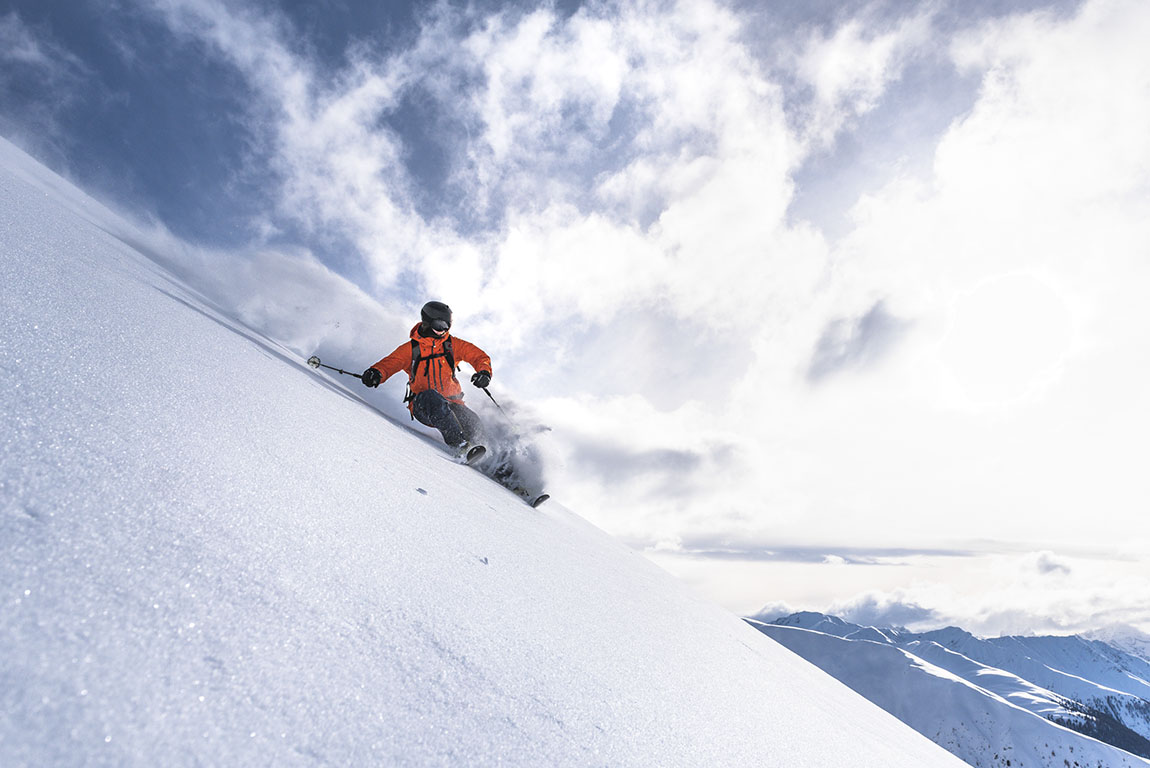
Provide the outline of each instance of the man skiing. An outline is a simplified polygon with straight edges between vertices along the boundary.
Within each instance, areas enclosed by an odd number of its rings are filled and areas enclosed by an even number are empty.
[[[462,360],[475,369],[470,381],[477,387],[486,389],[491,379],[491,360],[485,352],[473,344],[450,335],[452,313],[449,306],[439,301],[428,301],[421,310],[421,322],[412,328],[409,342],[401,344],[390,354],[363,372],[361,379],[366,386],[375,387],[403,369],[409,373],[407,401],[412,417],[425,425],[439,430],[445,442],[472,462],[483,454],[483,425],[478,416],[463,404],[463,390],[456,377],[457,363]]]

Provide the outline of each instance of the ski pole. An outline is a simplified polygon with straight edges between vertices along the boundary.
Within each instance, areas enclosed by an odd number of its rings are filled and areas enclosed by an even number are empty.
[[[312,356],[307,360],[307,364],[313,368],[324,367],[342,374],[353,376],[357,378],[362,378],[362,374],[346,371],[329,365],[323,364],[318,356]]]
[[[518,436],[522,425],[512,419],[496,400],[487,388],[482,388],[498,409],[506,420],[516,431],[516,435]],[[532,432],[546,432],[551,431],[549,427],[539,426],[532,429]]]
[[[495,399],[488,389],[484,386],[483,390],[501,412],[504,416],[510,420],[510,418]]]

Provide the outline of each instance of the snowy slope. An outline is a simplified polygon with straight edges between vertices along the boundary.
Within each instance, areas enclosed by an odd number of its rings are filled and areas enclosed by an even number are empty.
[[[1050,701],[1047,693],[1029,686],[1030,697],[1015,695],[1023,689],[1018,680],[975,663],[932,643],[923,643],[931,653],[949,654],[948,663],[973,676],[978,684],[895,645],[867,640],[852,640],[811,630],[751,621],[756,628],[817,665],[973,766],[1036,766],[1054,768],[1077,765],[1122,768],[1150,765],[1148,761],[1043,719]]]
[[[930,641],[914,641],[898,646],[913,656],[950,672],[958,677],[1019,707],[1045,718],[1054,717],[1074,719],[1079,716],[1064,706],[1064,699],[1056,694],[1033,684],[1006,671],[982,664]]]
[[[1060,637],[1022,637],[1016,636],[982,639],[962,630],[952,627],[934,632],[921,633],[917,638],[932,641],[985,663],[1015,672],[1052,689],[1077,698],[1122,693],[1150,700],[1150,663],[1124,653],[1103,643],[1074,636]]]
[[[1099,642],[1087,641],[1077,637],[1010,637],[981,639],[955,627],[919,635],[922,640],[931,641],[983,663],[1015,674],[1041,687],[1117,717],[1128,727],[1144,738],[1150,738],[1150,688],[1144,680],[1150,678],[1150,665]]]
[[[1056,636],[1024,637],[1010,636],[990,639],[986,641],[1005,653],[1028,657],[1051,668],[1069,673],[1118,691],[1150,700],[1150,662],[1129,655],[1100,641],[1095,641],[1076,636]]]
[[[947,656],[928,649],[932,644],[983,665],[1003,671],[1010,677],[1045,690],[1055,698],[1068,698],[1114,717],[1143,738],[1150,738],[1150,662],[1105,643],[1078,637],[1008,637],[981,639],[955,626],[919,634],[902,629],[864,627],[816,612],[801,612],[769,622],[776,625],[810,629],[850,640],[863,639],[892,643],[955,671],[949,664],[939,662]],[[1024,687],[1018,689],[1020,696],[1029,696]]]
[[[692,597],[671,577],[558,505],[538,511],[371,408],[341,384],[308,370],[298,355],[248,330],[116,237],[126,226],[0,141],[0,658],[0,765],[398,765],[411,764],[912,766],[961,765],[954,757],[725,611]]]
[[[1125,653],[1150,663],[1150,636],[1134,627],[1127,625],[1111,625],[1084,635],[1087,639],[1100,641]]]

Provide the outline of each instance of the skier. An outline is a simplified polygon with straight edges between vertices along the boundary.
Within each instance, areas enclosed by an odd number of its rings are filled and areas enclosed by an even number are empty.
[[[376,387],[401,370],[407,370],[409,375],[408,391],[405,400],[414,419],[440,431],[445,442],[470,462],[476,460],[485,452],[482,422],[476,414],[463,404],[463,390],[456,376],[458,361],[466,362],[475,370],[470,381],[477,387],[486,389],[491,379],[491,360],[485,352],[473,344],[450,335],[452,313],[449,306],[439,301],[428,301],[421,310],[421,322],[412,328],[409,342],[401,344],[390,354],[363,372],[361,379],[367,387]]]

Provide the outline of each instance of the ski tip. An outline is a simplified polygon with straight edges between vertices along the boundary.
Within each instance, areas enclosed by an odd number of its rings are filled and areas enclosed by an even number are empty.
[[[482,458],[486,452],[486,448],[481,445],[475,445],[468,450],[465,457],[465,462],[469,465],[473,464]]]
[[[531,508],[537,508],[545,502],[550,498],[549,494],[544,493],[538,496],[534,499],[530,501]]]

